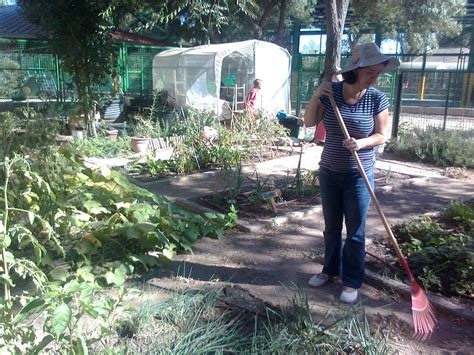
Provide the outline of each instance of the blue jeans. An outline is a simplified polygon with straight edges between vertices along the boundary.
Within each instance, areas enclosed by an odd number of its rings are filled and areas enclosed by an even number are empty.
[[[323,272],[330,276],[341,276],[344,286],[359,289],[363,283],[365,264],[365,227],[367,214],[371,199],[369,192],[359,172],[341,173],[321,167],[319,171],[319,178],[325,229],[324,233],[325,251],[325,256]],[[343,247],[342,244],[342,226],[343,218],[345,219],[346,231],[347,236]],[[374,186],[374,173],[372,169],[366,173],[372,187]]]

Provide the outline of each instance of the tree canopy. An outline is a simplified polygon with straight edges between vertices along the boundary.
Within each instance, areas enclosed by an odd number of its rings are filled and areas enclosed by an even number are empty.
[[[397,32],[402,34],[401,38],[402,50],[406,53],[419,53],[431,48],[437,48],[439,43],[443,38],[455,36],[461,32],[461,24],[454,19],[464,14],[466,1],[462,0],[380,0],[376,1],[368,0],[352,0],[353,24],[350,30],[355,40],[368,28],[375,28],[377,32],[393,38]]]

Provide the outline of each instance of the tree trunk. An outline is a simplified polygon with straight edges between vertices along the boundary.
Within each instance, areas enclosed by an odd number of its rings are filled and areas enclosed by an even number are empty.
[[[269,2],[265,8],[263,13],[258,23],[259,24],[254,24],[254,35],[256,39],[262,39],[263,35],[263,29],[265,26],[268,20],[270,14],[272,10],[277,4],[280,0],[273,0]]]
[[[326,79],[330,80],[332,75],[336,72],[336,67],[340,67],[340,62],[342,42],[343,31],[349,3],[349,0],[325,0],[325,5],[327,24],[327,34],[326,49],[324,70]]]
[[[284,42],[285,24],[285,19],[287,11],[287,5],[288,1],[286,0],[281,0],[280,3],[280,9],[278,25],[277,29],[277,33],[275,43],[280,44],[278,45],[283,46],[285,41]]]

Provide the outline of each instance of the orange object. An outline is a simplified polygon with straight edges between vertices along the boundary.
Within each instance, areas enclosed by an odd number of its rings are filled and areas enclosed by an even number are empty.
[[[324,143],[326,138],[326,130],[324,125],[322,121],[318,124],[316,131],[315,132],[315,133],[313,141],[315,142],[319,142]]]

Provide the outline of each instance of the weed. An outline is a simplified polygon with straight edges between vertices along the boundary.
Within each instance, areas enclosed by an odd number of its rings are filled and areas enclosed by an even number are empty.
[[[393,230],[400,244],[402,251],[408,255],[408,261],[413,272],[427,288],[449,295],[456,294],[472,294],[474,282],[474,240],[472,234],[472,218],[473,214],[472,207],[454,202],[442,213],[441,219],[444,223],[449,222],[449,229],[445,230],[441,224],[427,216],[423,216],[394,226]]]

